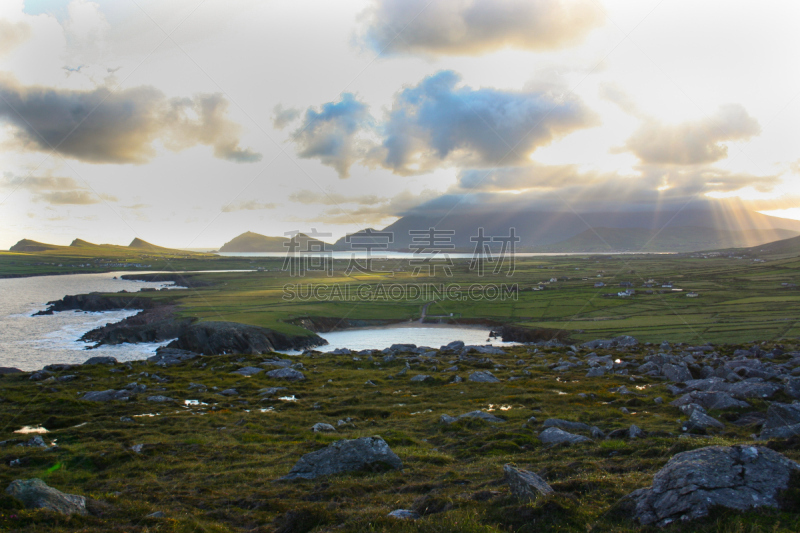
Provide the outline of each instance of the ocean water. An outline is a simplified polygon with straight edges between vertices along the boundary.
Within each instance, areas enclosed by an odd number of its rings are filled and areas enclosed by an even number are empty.
[[[60,299],[65,296],[93,292],[117,292],[123,289],[132,292],[148,287],[157,288],[168,286],[172,283],[128,281],[114,278],[125,273],[114,273],[43,276],[24,278],[0,279],[0,366],[17,368],[28,371],[39,369],[48,364],[59,363],[81,363],[93,356],[109,355],[121,360],[143,359],[153,354],[160,344],[125,344],[114,346],[104,346],[90,350],[85,349],[92,345],[77,340],[86,332],[109,323],[117,322],[135,314],[139,310],[126,310],[91,313],[80,311],[57,312],[52,315],[32,316],[35,312],[46,309],[47,302]]]
[[[94,356],[112,356],[121,361],[140,360],[153,355],[158,347],[170,342],[154,343],[125,344],[87,349],[92,346],[79,340],[83,334],[95,328],[120,321],[139,312],[138,310],[125,310],[101,312],[66,311],[43,316],[32,316],[35,312],[46,309],[48,302],[70,295],[98,292],[138,291],[142,288],[159,288],[171,286],[171,283],[130,281],[113,278],[124,273],[104,273],[0,279],[0,366],[17,368],[27,371],[40,369],[45,365],[57,363],[79,364]],[[326,353],[340,347],[355,350],[386,348],[393,344],[400,343],[437,348],[456,340],[478,345],[491,344],[498,346],[514,344],[489,338],[489,327],[464,327],[445,325],[423,325],[416,322],[384,327],[360,328],[319,334],[330,343],[317,349]]]

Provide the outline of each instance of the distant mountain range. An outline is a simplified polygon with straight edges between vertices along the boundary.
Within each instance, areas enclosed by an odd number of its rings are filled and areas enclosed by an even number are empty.
[[[437,246],[450,245],[449,251],[472,252],[476,243],[471,239],[477,236],[481,227],[486,238],[509,236],[512,227],[518,240],[514,249],[519,252],[579,253],[622,252],[686,252],[757,247],[800,236],[800,221],[768,216],[728,203],[708,201],[690,209],[624,210],[586,213],[515,209],[462,206],[443,213],[422,212],[408,214],[382,230],[366,229],[328,244],[300,232],[293,237],[273,237],[247,231],[226,243],[218,251],[232,253],[287,252],[294,246],[297,251],[318,250],[349,251],[366,249],[365,242],[380,245],[376,250],[413,251],[423,245],[427,239],[419,233],[435,227]],[[23,239],[9,250],[18,252],[35,252],[110,249],[159,253],[194,253],[157,246],[136,238],[128,246],[98,245],[77,239],[68,247],[54,245]],[[493,242],[490,247],[495,251],[499,250],[500,242]]]
[[[309,237],[303,233],[299,233],[291,238],[287,237],[272,237],[248,231],[236,237],[222,246],[219,251],[223,253],[249,253],[272,252],[288,252],[292,247],[291,243],[293,240],[296,244],[295,251],[322,250],[331,250],[331,245],[320,240]]]
[[[80,239],[76,239],[68,246],[63,246],[44,243],[27,239],[22,239],[10,248],[9,251],[14,252],[28,253],[45,252],[60,252],[65,254],[74,253],[103,253],[120,252],[124,253],[139,252],[148,252],[158,254],[176,254],[185,255],[195,253],[183,250],[173,249],[157,246],[136,237],[128,246],[123,246],[107,244],[96,244]]]

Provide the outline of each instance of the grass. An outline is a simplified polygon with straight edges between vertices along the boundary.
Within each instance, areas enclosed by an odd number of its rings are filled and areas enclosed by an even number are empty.
[[[112,366],[84,366],[63,372],[80,376],[76,381],[31,382],[25,374],[0,377],[0,439],[27,439],[12,432],[22,426],[42,424],[51,431],[44,438],[59,445],[48,450],[1,446],[0,489],[15,479],[37,477],[62,491],[89,496],[93,516],[68,518],[23,509],[9,497],[0,495],[0,529],[19,531],[455,531],[635,531],[639,526],[614,511],[619,498],[650,483],[655,472],[675,453],[712,444],[751,443],[750,430],[729,424],[723,433],[708,438],[678,439],[680,411],[666,403],[655,405],[654,397],[670,398],[662,381],[624,376],[584,379],[585,369],[556,374],[543,367],[566,356],[559,349],[542,356],[520,346],[494,359],[493,373],[503,380],[501,384],[449,383],[450,375],[431,370],[445,367],[452,355],[413,364],[406,375],[390,378],[406,365],[404,360],[361,359],[323,354],[299,357],[308,380],[294,384],[278,383],[261,373],[248,379],[229,373],[240,366],[257,365],[265,356],[210,356],[165,369],[143,362]],[[337,439],[381,435],[404,462],[403,472],[345,474],[311,481],[277,482],[303,454],[322,448]],[[597,425],[606,431],[635,424],[652,434],[644,439],[599,441],[566,448],[545,448],[536,437],[546,418],[563,418]],[[692,523],[692,531],[796,531],[800,526],[800,515],[770,510],[725,514]],[[516,501],[502,482],[502,466],[510,462],[544,476],[557,494],[529,503]],[[136,380],[148,386],[148,392],[129,402],[96,403],[79,400],[81,391],[119,388]],[[442,414],[455,415],[478,409],[490,410],[507,421],[497,425],[470,418],[447,426],[438,422]],[[427,509],[422,521],[400,523],[385,516],[396,508]],[[259,388],[286,385],[296,402],[259,397]],[[310,428],[316,422],[336,423],[349,417],[353,421],[331,434],[314,434]],[[166,405],[146,402],[148,394],[163,394],[177,400]],[[436,376],[434,383],[413,383],[409,379],[419,372]],[[636,392],[636,398],[608,392],[621,384]],[[458,374],[465,377],[480,367],[460,362]],[[789,445],[781,452],[800,461],[800,447]],[[208,392],[200,394],[187,388],[191,382],[206,384]],[[227,398],[217,392],[234,386],[241,395]],[[623,359],[640,362],[645,350],[623,355]],[[185,399],[198,399],[207,406],[183,407]],[[155,510],[167,514],[165,519],[145,518]],[[143,373],[168,379],[163,385]],[[130,449],[135,444],[144,444],[139,454]],[[369,378],[378,386],[364,386]],[[119,421],[127,415],[134,423]],[[21,466],[8,466],[17,458]]]

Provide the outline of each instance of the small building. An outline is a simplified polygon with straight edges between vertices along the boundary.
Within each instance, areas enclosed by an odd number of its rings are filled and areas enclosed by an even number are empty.
[[[595,288],[601,288],[605,286],[605,283],[601,282],[596,282],[594,285]]]

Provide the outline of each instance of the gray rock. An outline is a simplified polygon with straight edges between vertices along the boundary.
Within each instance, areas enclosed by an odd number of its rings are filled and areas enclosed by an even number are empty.
[[[763,440],[773,438],[787,438],[796,435],[800,435],[800,404],[786,404],[773,402],[767,410],[766,418],[761,431],[759,438]]]
[[[28,440],[24,445],[30,447],[34,447],[47,448],[48,446],[40,435],[36,435]]]
[[[161,511],[157,511],[146,515],[146,518],[165,518],[166,516],[167,515],[163,512]]]
[[[219,394],[227,396],[238,396],[239,392],[234,388],[229,388],[231,389],[226,389],[221,391]]]
[[[503,466],[504,476],[504,481],[509,487],[513,495],[518,498],[524,500],[535,500],[538,496],[551,494],[555,492],[544,479],[532,472],[516,468],[508,464]]]
[[[402,509],[398,509],[389,513],[387,516],[393,518],[400,520],[416,520],[422,517],[418,513],[412,510]]]
[[[248,367],[243,367],[230,373],[237,374],[242,376],[249,377],[257,374],[265,370],[261,368],[246,366]]]
[[[259,364],[266,366],[277,366],[283,368],[288,368],[292,366],[293,362],[292,360],[274,358],[276,359],[268,359]]]
[[[191,390],[197,390],[201,392],[207,392],[207,388],[204,384],[194,383],[193,382],[189,384],[188,389]]]
[[[725,427],[723,423],[705,414],[699,410],[694,410],[691,415],[687,423],[683,425],[682,430],[688,432],[701,431],[705,431],[709,429],[717,429],[721,430]]]
[[[594,426],[590,428],[590,435],[592,439],[601,439],[605,438],[605,433],[596,426]]]
[[[429,380],[433,380],[433,378],[429,375],[421,374],[413,376],[410,381],[415,382],[421,382]]]
[[[471,351],[476,352],[483,354],[494,355],[503,355],[507,352],[497,347],[489,345],[484,346],[472,345],[466,345],[461,351],[462,355]]]
[[[133,451],[135,453],[139,454],[142,452],[144,445],[142,444],[137,444],[130,447],[131,451]]]
[[[320,422],[313,425],[312,428],[313,432],[334,432],[336,431],[335,427],[329,424]]]
[[[664,364],[660,373],[670,381],[675,382],[684,382],[692,380],[692,376],[686,364]]]
[[[108,356],[96,356],[90,358],[83,363],[84,365],[105,364],[111,365],[119,363],[118,362],[115,357]]]
[[[782,388],[779,384],[766,382],[760,382],[743,381],[729,385],[727,392],[735,398],[742,400],[753,398],[770,398]]]
[[[664,404],[663,403],[663,398],[659,397],[655,397],[657,398],[654,398],[654,403],[658,405]]]
[[[44,370],[40,370],[30,375],[29,380],[34,381],[42,381],[49,378],[50,377],[52,377],[52,373],[49,372]]]
[[[469,418],[479,419],[493,423],[503,423],[505,420],[483,411],[478,410],[470,412],[455,417],[445,414],[440,417],[440,422],[449,424],[461,420]]]
[[[703,414],[706,414],[706,410],[701,406],[697,404],[693,403],[683,405],[679,406],[679,410],[684,414],[691,416],[695,411],[699,411]]]
[[[127,400],[132,396],[132,392],[125,390],[116,390],[111,389],[103,391],[92,391],[86,392],[82,398],[84,400],[102,402],[116,400]]]
[[[445,351],[443,350],[448,350],[456,352],[460,352],[465,347],[465,343],[459,340],[458,341],[454,341],[446,345],[441,347],[440,350]]]
[[[598,367],[593,368],[588,371],[585,377],[599,377],[604,376],[605,372],[604,368],[598,366]]]
[[[166,396],[160,395],[155,395],[147,397],[147,401],[157,403],[163,403],[170,402],[174,401],[174,399]]]
[[[281,391],[287,390],[287,387],[270,387],[268,388],[261,389],[257,392],[259,396],[268,397],[272,396]]]
[[[143,393],[147,391],[147,386],[143,384],[132,382],[124,387],[124,390],[128,391],[134,394]]]
[[[646,436],[646,433],[642,429],[635,425],[631,425],[628,430],[628,438],[631,439],[642,438]]]
[[[587,424],[578,422],[574,422],[560,419],[547,419],[543,424],[544,428],[555,427],[567,431],[582,431],[587,432],[591,430],[591,427]]]
[[[46,509],[66,515],[74,514],[87,515],[86,502],[83,496],[67,494],[49,486],[39,479],[33,478],[28,480],[15,480],[6,488],[6,493],[19,500],[29,509]]]
[[[380,471],[390,469],[402,469],[402,462],[398,456],[392,452],[387,443],[380,437],[364,437],[353,440],[342,440],[335,442],[323,449],[304,455],[282,480],[309,479],[352,471]]]
[[[677,407],[691,403],[695,403],[707,410],[721,410],[734,408],[749,407],[748,403],[734,398],[726,392],[716,391],[694,391],[685,394],[670,404]]]
[[[664,526],[676,520],[689,520],[707,516],[711,507],[718,506],[742,511],[755,507],[779,507],[778,496],[780,491],[787,488],[791,472],[800,470],[800,465],[780,454],[767,448],[747,446],[713,446],[676,454],[655,476],[651,487],[637,490],[627,497],[635,503],[634,517],[643,525],[653,524]]]
[[[491,372],[487,371],[477,371],[472,374],[468,378],[470,382],[489,383],[494,383],[501,382]]]
[[[585,442],[589,442],[592,440],[586,437],[569,433],[555,427],[551,427],[541,432],[538,437],[543,443],[552,446],[562,444],[568,444],[568,445]]]
[[[148,361],[154,363],[159,366],[165,367],[178,365],[184,362],[198,358],[201,355],[194,352],[173,348],[163,347],[158,349],[155,355],[147,358]]]
[[[785,385],[784,390],[785,393],[792,398],[796,399],[800,399],[800,379],[794,378],[788,380]]]
[[[304,375],[300,372],[296,370],[288,368],[280,368],[267,372],[266,376],[275,379],[283,379],[289,381],[300,381],[306,379]]]

